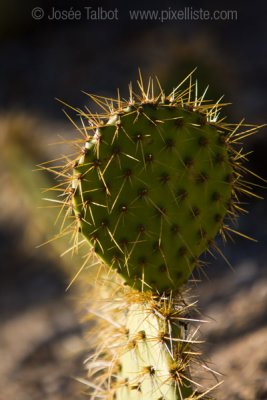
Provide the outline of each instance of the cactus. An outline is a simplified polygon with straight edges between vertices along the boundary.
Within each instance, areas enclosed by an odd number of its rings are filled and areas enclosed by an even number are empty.
[[[192,365],[199,361],[199,354],[195,347],[198,328],[185,333],[185,327],[193,318],[186,312],[194,306],[185,302],[182,286],[203,263],[200,256],[204,252],[216,247],[215,238],[218,233],[225,239],[231,232],[238,233],[230,224],[243,210],[239,201],[239,193],[254,195],[250,185],[243,177],[248,171],[243,162],[246,158],[239,144],[243,139],[257,132],[258,127],[241,123],[236,125],[226,123],[219,113],[224,104],[219,101],[214,103],[204,100],[205,92],[200,97],[197,92],[197,83],[192,85],[192,73],[166,97],[158,81],[158,94],[151,77],[145,89],[141,74],[138,83],[140,93],[135,95],[130,84],[129,101],[110,99],[89,95],[102,109],[102,113],[94,114],[76,109],[83,121],[82,128],[78,128],[83,137],[74,143],[80,147],[77,157],[60,168],[59,176],[68,183],[63,189],[66,199],[61,203],[73,210],[74,241],[73,250],[88,241],[91,249],[85,263],[94,255],[100,265],[120,273],[119,290],[108,294],[109,301],[97,313],[105,321],[105,325],[96,336],[99,345],[96,353],[89,362],[89,369],[92,376],[96,376],[96,383],[88,383],[93,389],[93,398],[128,400],[175,400],[208,398],[208,391],[197,391],[197,382],[191,376]],[[78,240],[81,232],[84,239]],[[190,85],[182,86],[188,80]],[[63,234],[69,230],[63,227]]]
[[[181,290],[172,295],[158,295],[150,291],[140,292],[129,287],[123,286],[113,274],[108,283],[104,281],[104,296],[98,281],[98,286],[94,293],[94,306],[90,305],[90,315],[101,317],[101,321],[97,323],[95,330],[90,333],[91,347],[96,347],[94,354],[87,360],[87,364],[91,381],[84,381],[91,389],[90,393],[92,399],[97,398],[124,400],[150,399],[183,400],[209,399],[208,394],[210,390],[200,392],[201,386],[195,382],[195,366],[205,366],[198,348],[200,342],[198,336],[198,329],[199,319],[194,319],[196,302],[192,301],[187,303],[184,298],[189,295]],[[99,300],[99,290],[102,296]],[[198,325],[193,327],[194,323]]]
[[[73,200],[76,214],[80,221],[81,231],[94,247],[95,252],[109,265],[118,270],[129,285],[139,290],[151,288],[161,292],[178,287],[185,283],[195,267],[198,258],[222,226],[222,221],[228,209],[231,196],[234,167],[234,153],[226,141],[226,131],[218,127],[199,105],[197,112],[191,110],[192,106],[181,107],[180,98],[175,96],[172,102],[170,97],[157,100],[149,98],[142,102],[123,108],[97,128],[95,135],[86,142],[83,155],[74,171],[75,176]]]

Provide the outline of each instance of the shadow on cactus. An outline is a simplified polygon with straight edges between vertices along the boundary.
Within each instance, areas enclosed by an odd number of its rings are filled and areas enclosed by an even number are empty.
[[[101,398],[122,400],[149,399],[155,400],[192,399],[208,398],[208,392],[198,387],[196,379],[191,377],[192,366],[199,361],[199,352],[194,348],[198,341],[198,326],[185,333],[185,326],[194,319],[188,311],[196,304],[184,299],[183,286],[203,264],[200,260],[201,253],[215,249],[220,252],[214,241],[218,233],[225,239],[233,233],[245,236],[234,229],[234,222],[239,212],[244,212],[239,199],[240,194],[255,196],[252,183],[247,182],[245,175],[254,174],[245,167],[246,155],[242,151],[241,142],[247,137],[256,133],[259,126],[241,123],[237,124],[228,123],[219,114],[225,103],[205,100],[206,91],[198,95],[197,82],[193,84],[191,72],[169,95],[165,94],[158,80],[149,79],[145,86],[141,74],[137,83],[137,94],[129,84],[129,100],[113,99],[92,95],[88,95],[100,108],[99,113],[94,114],[87,110],[74,109],[81,118],[80,128],[74,123],[81,136],[72,143],[78,150],[76,156],[63,157],[62,165],[55,169],[51,168],[63,182],[56,186],[56,190],[62,190],[62,207],[72,211],[71,222],[65,215],[62,230],[63,235],[71,231],[74,238],[73,250],[90,243],[88,255],[82,268],[93,259],[105,271],[109,271],[113,279],[104,278],[97,284],[106,295],[104,304],[97,306],[104,322],[100,334],[96,335],[98,350],[89,363],[90,374],[95,377],[95,383],[88,383],[92,388],[92,398]]]

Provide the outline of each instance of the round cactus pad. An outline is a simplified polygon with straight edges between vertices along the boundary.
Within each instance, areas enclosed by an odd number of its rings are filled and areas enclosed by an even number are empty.
[[[75,192],[73,198],[75,211],[80,223],[80,229],[106,264],[118,270],[128,284],[137,289],[153,288],[161,292],[170,288],[176,288],[186,282],[197,264],[199,256],[206,250],[222,226],[224,216],[227,212],[231,195],[232,170],[225,131],[207,120],[205,113],[167,101],[143,102],[122,109],[113,116],[106,119],[86,142],[82,156],[75,168],[73,183]]]

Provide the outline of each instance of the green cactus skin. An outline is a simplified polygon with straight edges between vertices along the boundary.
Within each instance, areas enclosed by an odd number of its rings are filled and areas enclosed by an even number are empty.
[[[89,95],[104,112],[97,113],[75,109],[82,120],[82,128],[73,122],[83,137],[74,141],[74,145],[79,148],[77,158],[62,156],[63,163],[59,168],[43,166],[63,180],[54,190],[63,192],[64,200],[59,202],[62,206],[60,213],[67,206],[67,214],[64,218],[61,231],[62,235],[73,232],[74,243],[72,249],[77,249],[87,240],[92,248],[88,260],[93,253],[101,263],[118,271],[129,286],[140,291],[153,290],[161,293],[176,290],[187,282],[195,268],[202,265],[201,254],[213,247],[220,252],[214,240],[219,233],[224,240],[233,233],[240,234],[230,226],[240,212],[246,212],[239,201],[239,194],[254,196],[253,186],[244,176],[251,172],[243,164],[248,160],[241,147],[243,139],[255,134],[261,126],[241,123],[231,124],[225,122],[225,117],[219,119],[220,111],[226,104],[204,100],[205,91],[200,97],[197,92],[197,83],[193,86],[191,73],[169,95],[165,95],[157,79],[158,94],[154,88],[154,81],[150,78],[146,89],[141,76],[138,82],[140,94],[134,93],[130,84],[129,100],[113,99]],[[75,214],[70,227],[65,225],[70,210]],[[183,86],[188,80],[190,85]],[[84,239],[80,241],[80,232]]]
[[[187,281],[197,263],[199,257],[212,241],[221,228],[231,200],[233,168],[231,161],[231,152],[227,143],[225,130],[208,121],[207,114],[201,110],[195,110],[177,101],[157,100],[139,102],[118,111],[112,117],[100,120],[103,125],[98,127],[95,133],[85,144],[83,156],[74,170],[74,191],[73,201],[76,214],[80,221],[80,229],[106,264],[118,270],[128,284],[139,290],[153,289],[162,292],[179,287]]]
[[[45,167],[65,181],[54,188],[66,197],[59,205],[74,211],[72,224],[66,227],[67,215],[63,220],[61,236],[71,231],[75,242],[69,250],[75,250],[89,242],[91,249],[81,269],[90,261],[98,259],[98,265],[108,267],[112,279],[120,274],[122,295],[119,299],[110,291],[107,300],[107,312],[98,307],[96,313],[103,321],[103,327],[98,325],[95,337],[97,348],[89,363],[89,385],[93,390],[93,399],[100,398],[108,400],[189,400],[207,399],[207,391],[201,394],[195,390],[196,385],[191,379],[191,366],[198,361],[198,352],[194,352],[195,332],[187,339],[183,330],[183,312],[186,308],[183,301],[182,286],[190,277],[195,267],[201,265],[200,255],[212,246],[216,248],[214,238],[218,232],[225,240],[230,233],[239,233],[229,226],[239,213],[244,211],[239,201],[239,193],[255,196],[250,184],[243,176],[249,172],[242,162],[247,159],[239,145],[243,139],[256,133],[259,126],[225,123],[224,118],[219,119],[219,111],[225,105],[218,102],[214,103],[204,100],[204,94],[199,97],[189,74],[189,84],[185,89],[181,88],[186,79],[166,97],[159,83],[159,94],[155,94],[153,79],[148,80],[148,88],[144,88],[141,74],[139,83],[140,94],[134,94],[130,85],[130,100],[126,101],[90,96],[103,109],[103,113],[94,114],[76,109],[83,121],[82,128],[77,127],[83,137],[73,143],[80,149],[75,161],[63,156],[63,165],[58,168]],[[104,287],[95,289],[101,292]]]

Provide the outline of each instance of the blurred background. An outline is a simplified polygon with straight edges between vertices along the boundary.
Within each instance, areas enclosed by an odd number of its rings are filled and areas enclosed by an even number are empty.
[[[114,97],[119,86],[122,95],[127,95],[127,84],[138,77],[138,66],[142,69],[145,78],[150,74],[158,76],[163,86],[169,90],[197,66],[196,76],[201,90],[210,85],[207,97],[216,100],[224,93],[226,102],[234,103],[225,110],[230,122],[239,122],[244,116],[249,123],[262,124],[267,122],[267,31],[266,24],[267,6],[257,0],[252,3],[226,1],[219,5],[210,0],[199,3],[180,1],[135,1],[132,5],[122,1],[102,1],[0,0],[0,147],[1,151],[0,166],[1,189],[0,194],[0,260],[1,268],[0,295],[0,400],[63,400],[84,399],[83,386],[74,377],[85,375],[83,362],[88,352],[80,322],[79,291],[76,284],[66,293],[65,289],[80,265],[79,258],[59,257],[69,244],[65,241],[59,241],[36,248],[59,231],[55,223],[55,208],[44,208],[43,197],[49,197],[42,190],[54,184],[52,176],[36,170],[36,165],[59,156],[64,150],[62,145],[50,145],[64,138],[75,138],[75,130],[62,111],[62,106],[55,98],[77,107],[91,106],[89,99],[81,91]],[[220,256],[215,259],[207,256],[207,276],[194,290],[200,297],[199,306],[204,316],[211,317],[211,321],[202,328],[206,341],[204,353],[214,367],[222,373],[225,383],[218,390],[217,398],[224,400],[267,400],[267,201],[251,198],[247,206],[249,214],[240,218],[238,228],[245,234],[257,238],[258,244],[236,236],[233,242],[223,246],[223,252],[234,268],[234,273]],[[250,156],[250,168],[267,180],[267,128],[262,128],[259,134],[248,139],[244,145],[246,151],[254,151]],[[223,10],[222,20],[175,20],[173,10],[182,10],[189,5],[194,10]],[[164,20],[131,20],[129,10],[165,10]],[[65,19],[54,15],[53,10],[79,11],[74,18],[72,13]],[[110,20],[99,19],[101,10],[110,10]],[[224,18],[228,9],[236,11],[234,20]],[[266,197],[266,190],[259,187],[256,193]]]

